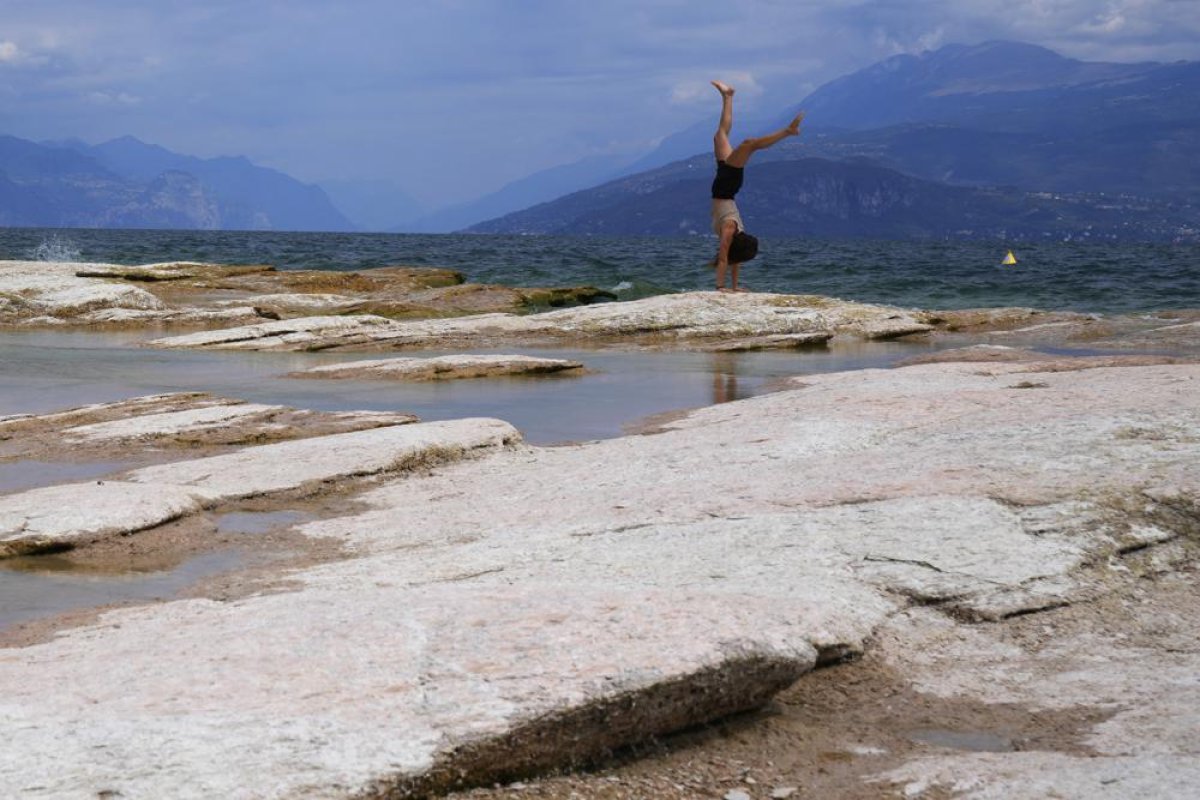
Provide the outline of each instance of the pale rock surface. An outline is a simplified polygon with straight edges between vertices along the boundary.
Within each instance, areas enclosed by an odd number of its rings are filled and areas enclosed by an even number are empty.
[[[202,504],[196,494],[182,487],[138,485],[120,481],[72,484],[38,489],[0,497],[0,558],[73,546],[108,536],[122,535],[151,527],[199,510]]]
[[[85,440],[133,438],[162,436],[223,426],[231,422],[244,422],[249,418],[261,418],[287,410],[286,407],[248,403],[244,404],[222,405],[136,416],[122,419],[77,426],[65,429],[62,433],[66,438]]]
[[[272,321],[236,328],[201,332],[152,340],[148,345],[167,348],[202,348],[263,350],[274,349],[302,350],[319,349],[365,343],[380,338],[388,338],[393,332],[396,324],[386,318],[371,315],[304,317],[295,319]]]
[[[379,378],[416,381],[445,380],[490,377],[546,374],[582,370],[582,362],[518,355],[474,354],[458,354],[424,358],[399,358],[363,360],[322,366],[291,373],[287,377],[318,378]]]
[[[126,472],[119,480],[49,487],[0,497],[0,557],[71,547],[104,537],[129,534],[228,501],[305,489],[325,483],[454,460],[519,441],[521,435],[506,422],[486,419],[464,419],[438,422],[398,425],[253,447],[222,455],[158,465]],[[213,413],[235,410],[238,406],[213,408]]]
[[[310,313],[314,311],[328,312],[350,307],[359,302],[356,298],[343,295],[324,293],[276,293],[274,294],[252,295],[234,300],[221,301],[221,305],[230,306],[251,306],[292,312],[303,311]]]
[[[1110,716],[1097,724],[1083,742],[1091,752],[1079,754],[1019,750],[1011,753],[933,752],[876,777],[881,781],[899,784],[909,797],[940,797],[946,790],[967,798],[1120,798],[1133,797],[1190,798],[1200,774],[1200,749],[1195,734],[1200,724],[1200,650],[1196,646],[1195,607],[1163,607],[1137,595],[1114,601],[1132,619],[1114,630],[1047,630],[1044,643],[1032,649],[1015,646],[1009,633],[989,626],[967,628],[919,608],[894,617],[878,634],[882,656],[909,677],[920,692],[947,698],[969,698],[975,703],[1016,704],[1034,709],[1096,708],[1108,710]],[[1173,581],[1190,581],[1194,578],[1186,573],[1161,577],[1153,584],[1159,593]]]
[[[838,332],[869,338],[890,338],[933,330],[920,313],[880,306],[805,296],[695,292],[564,309],[526,316],[495,313],[456,318],[390,323],[377,317],[361,317],[362,327],[352,326],[342,318],[319,317],[158,339],[149,344],[159,347],[204,347],[230,349],[319,349],[371,345],[405,346],[485,343],[519,340],[559,342],[647,341],[657,344],[678,344],[712,339],[802,335],[827,338]]]
[[[106,308],[139,311],[160,311],[166,308],[165,304],[154,295],[135,286],[103,283],[93,283],[85,286],[72,287],[40,294],[29,301],[31,306],[46,313],[67,317]]]
[[[464,454],[520,441],[520,434],[509,424],[499,420],[471,418],[387,427],[260,446],[209,458],[151,466],[127,473],[126,479],[136,483],[187,487],[198,495],[215,502],[263,495],[300,488],[313,483],[404,469],[409,462],[459,457]]]
[[[509,769],[543,769],[757,703],[813,665],[854,653],[909,605],[937,602],[961,614],[1007,605],[1015,614],[1103,589],[1097,578],[1130,542],[1173,542],[1200,513],[1200,366],[1106,368],[1037,374],[1038,389],[1020,389],[1030,364],[946,364],[805,377],[790,390],[704,409],[656,434],[557,448],[508,449],[383,484],[359,496],[363,511],[303,526],[308,534],[339,538],[356,557],[289,574],[290,591],[220,603],[195,599],[106,614],[95,626],[65,632],[48,643],[0,652],[0,718],[11,742],[0,754],[0,788],[36,796],[93,797],[104,790],[130,796],[342,797],[446,789],[458,774],[489,782]],[[237,496],[251,480],[270,491],[276,479],[239,462],[140,470],[146,484]],[[1171,771],[1157,786],[1194,778],[1175,748],[1142,747],[1099,766],[1148,778],[1159,764]],[[964,780],[964,762],[944,762],[954,780]],[[935,614],[936,624],[975,630]],[[997,753],[997,771],[1017,763]],[[934,764],[911,779],[929,781]]]

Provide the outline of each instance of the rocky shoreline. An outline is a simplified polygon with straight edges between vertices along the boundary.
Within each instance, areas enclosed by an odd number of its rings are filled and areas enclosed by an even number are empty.
[[[242,508],[324,507],[325,513],[283,527],[322,551],[269,574],[231,575],[187,598],[32,624],[0,636],[0,713],[11,742],[0,755],[0,789],[28,797],[421,797],[518,780],[518,785],[468,791],[467,796],[600,797],[1046,797],[1178,796],[1198,778],[1193,730],[1200,719],[1195,572],[1200,522],[1200,379],[1189,313],[1118,319],[1027,311],[922,312],[799,296],[689,294],[522,314],[496,312],[412,321],[367,314],[329,317],[327,300],[251,324],[157,338],[154,347],[370,351],[433,346],[504,346],[532,341],[697,349],[816,346],[833,338],[939,337],[973,346],[893,369],[801,376],[769,394],[694,411],[643,435],[550,448],[532,447],[500,419],[421,422],[402,415],[320,413],[196,394],[155,396],[61,412],[0,418],[0,460],[127,452],[135,463],[105,480],[39,487],[0,496],[0,559],[50,551],[81,558],[114,545],[149,552],[168,546],[162,529]],[[152,337],[181,305],[152,292],[162,309],[129,289],[188,281],[189,324],[210,328],[224,291],[192,265],[120,268],[64,266],[55,288],[2,293],[6,325],[78,325],[142,319]],[[785,731],[748,770],[727,763],[740,744],[699,740],[599,774],[533,779],[649,743],[746,712],[743,739]],[[887,697],[1007,728],[976,751],[927,734],[886,736]],[[1169,354],[1048,355],[1027,347],[1166,340]],[[783,710],[776,725],[755,709],[830,708],[817,743]],[[102,281],[120,306],[86,307],[99,293],[71,281]],[[28,315],[49,296],[74,303],[72,313]],[[262,282],[260,298],[279,288],[264,270],[221,276]],[[188,532],[189,547],[202,547],[208,527]],[[307,286],[345,298],[345,287]],[[913,710],[894,730],[919,725]]]

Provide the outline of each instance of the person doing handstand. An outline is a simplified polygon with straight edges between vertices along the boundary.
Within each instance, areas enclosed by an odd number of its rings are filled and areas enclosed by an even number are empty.
[[[712,184],[712,229],[719,238],[716,266],[716,289],[721,292],[739,292],[738,281],[739,265],[756,257],[758,246],[757,239],[745,232],[744,225],[734,198],[742,186],[745,166],[755,152],[769,147],[785,138],[798,135],[803,113],[798,114],[787,127],[766,136],[745,139],[736,148],[732,147],[729,138],[732,126],[732,99],[736,90],[726,84],[713,80],[712,84],[722,96],[722,109],[718,127],[714,137],[714,152],[717,162],[716,176]],[[730,288],[725,288],[726,272],[730,273]]]

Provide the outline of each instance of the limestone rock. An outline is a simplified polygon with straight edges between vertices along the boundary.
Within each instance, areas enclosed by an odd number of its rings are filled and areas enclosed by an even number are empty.
[[[397,324],[381,317],[366,315],[345,317],[308,317],[267,322],[236,328],[201,332],[155,340],[147,343],[153,347],[179,348],[319,350],[347,346],[392,338]]]
[[[274,268],[266,265],[224,265],[190,262],[162,262],[135,266],[103,264],[79,265],[74,271],[75,276],[82,278],[102,278],[154,283],[163,281],[202,280],[221,280],[244,275],[274,271]]]
[[[236,421],[244,421],[246,417],[262,418],[286,410],[285,407],[256,404],[238,404],[234,405],[221,405],[139,416],[72,427],[62,432],[67,439],[86,440],[155,437],[220,426]]]
[[[93,482],[36,489],[14,495],[0,496],[0,558],[70,547],[107,536],[121,535],[152,527],[199,510],[201,506],[198,497],[187,489],[173,486],[150,486],[121,482]]]
[[[617,341],[641,345],[710,347],[725,340],[767,337],[790,337],[789,342],[826,340],[836,333],[873,338],[886,338],[928,331],[931,327],[917,315],[892,308],[803,296],[696,292],[645,298],[641,300],[569,308],[525,316],[493,313],[457,318],[385,323],[369,316],[371,330],[347,333],[348,326],[331,318],[292,320],[277,326],[252,326],[194,336],[161,338],[149,344],[160,347],[205,347],[251,349],[311,349],[421,346],[457,344],[486,345],[515,341],[560,344],[600,344]]]
[[[520,441],[519,433],[504,421],[486,419],[465,419],[381,428],[253,447],[229,454],[152,466],[125,473],[119,480],[30,490],[0,498],[0,557],[73,546],[83,541],[132,533],[222,502],[309,489],[340,480],[443,463]],[[218,407],[207,413],[222,413],[230,409]],[[195,418],[198,412],[181,412]]]
[[[663,426],[663,433],[551,448],[489,449],[489,458],[460,461],[373,487],[345,516],[307,523],[304,534],[337,539],[353,557],[289,573],[289,590],[222,602],[195,599],[115,612],[42,644],[0,652],[0,717],[11,740],[0,752],[0,789],[13,793],[35,785],[47,796],[113,791],[130,796],[341,796],[420,795],[578,762],[617,746],[757,704],[813,666],[856,654],[902,614],[928,613],[928,638],[905,649],[913,661],[941,646],[958,662],[980,656],[964,613],[1020,608],[1035,594],[1067,601],[1102,595],[1127,546],[1159,547],[1194,536],[1200,493],[1200,413],[1194,396],[1200,365],[1107,367],[1040,373],[1038,392],[1010,389],[1033,364],[932,364],[805,377],[789,389],[708,408]],[[248,456],[143,469],[129,479],[212,498],[275,491],[346,470],[336,447],[290,444]],[[960,776],[990,775],[1001,795],[1023,763],[1040,780],[1080,761],[1064,754],[1033,752],[967,755],[909,767],[887,778],[957,792]],[[1114,755],[1089,771],[1143,788],[1189,786],[1195,775],[1183,745],[1159,749],[1097,729],[1093,744]],[[993,662],[962,677],[1007,703],[1006,691],[1025,680],[1007,642]],[[1194,709],[1195,668],[1189,661],[1138,697],[1182,698]],[[1092,685],[1076,668],[1047,688],[1043,699],[1089,696]],[[1112,637],[1073,643],[1073,654],[1104,674]],[[459,432],[495,443],[507,437],[495,421]],[[1192,716],[1182,715],[1165,735],[1174,743],[1192,741]],[[927,691],[952,691],[955,671],[928,685]],[[1130,653],[1147,681],[1160,666]],[[378,454],[359,453],[345,463],[369,464]]]
[[[140,443],[152,446],[157,455],[149,460],[161,460],[161,453],[172,448],[214,452],[239,444],[254,444],[334,434],[416,422],[414,414],[363,411],[325,412],[293,409],[288,407],[247,403],[200,393],[177,393],[143,397],[44,414],[0,418],[0,462],[21,460],[60,461],[137,461],[146,454],[129,445]]]
[[[219,456],[147,467],[127,474],[127,480],[142,484],[185,486],[199,495],[214,501],[244,498],[297,489],[320,482],[407,469],[415,465],[460,457],[471,452],[518,442],[521,435],[511,426],[499,420],[481,419],[462,419],[382,428],[261,446]]]
[[[327,365],[290,373],[287,377],[312,378],[342,378],[357,379],[378,378],[415,381],[446,380],[470,378],[548,374],[564,372],[580,372],[584,366],[581,362],[561,359],[551,359],[517,355],[463,354],[425,358],[399,358],[366,360]]]

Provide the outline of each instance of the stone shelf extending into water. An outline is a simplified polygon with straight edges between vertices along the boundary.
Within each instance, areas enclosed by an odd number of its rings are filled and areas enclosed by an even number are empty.
[[[521,435],[506,422],[486,419],[465,419],[385,427],[246,448],[232,453],[141,468],[108,480],[42,488],[0,497],[0,557],[68,549],[100,539],[131,534],[230,501],[294,492],[301,494],[356,477],[403,471],[453,460],[519,441]]]
[[[583,370],[583,363],[576,361],[517,355],[473,354],[452,355],[422,358],[399,358],[362,360],[322,366],[290,373],[286,377],[302,378],[353,379],[383,379],[417,381],[449,380],[509,376],[525,376],[569,373],[580,374]]]
[[[306,523],[303,534],[341,542],[351,557],[291,572],[279,590],[231,599],[192,599],[112,612],[40,644],[0,651],[0,719],[9,738],[0,755],[0,793],[62,796],[412,797],[579,763],[621,746],[756,706],[812,668],[862,653],[877,632],[910,614],[928,652],[969,647],[980,620],[999,621],[1120,591],[1132,568],[1172,571],[1190,562],[1200,510],[1200,366],[1168,364],[1059,370],[1054,364],[973,362],[806,376],[771,394],[710,407],[662,426],[662,433],[550,448],[497,447],[514,435],[495,420],[470,423],[462,433],[493,443],[483,456],[379,482],[341,516]],[[1197,718],[1196,649],[1164,652],[1147,639],[1145,657],[1168,659],[1192,684],[1140,693],[1136,707],[1114,703],[1098,721],[1084,769],[1069,773],[1071,796],[1096,796],[1089,775],[1142,780],[1158,765],[1194,760],[1194,740],[1172,735],[1162,720]],[[369,457],[316,439],[137,471],[126,484],[139,489],[170,487],[209,500],[339,475]],[[952,788],[957,780],[1019,781],[1032,754],[1015,752],[968,760],[911,763],[900,780]],[[402,436],[426,426],[405,426],[344,436]],[[1015,796],[1039,796],[1035,774]],[[1114,680],[1100,665],[1088,681]],[[1009,643],[1000,660],[1022,657]],[[1102,639],[1093,656],[1115,645]]]

